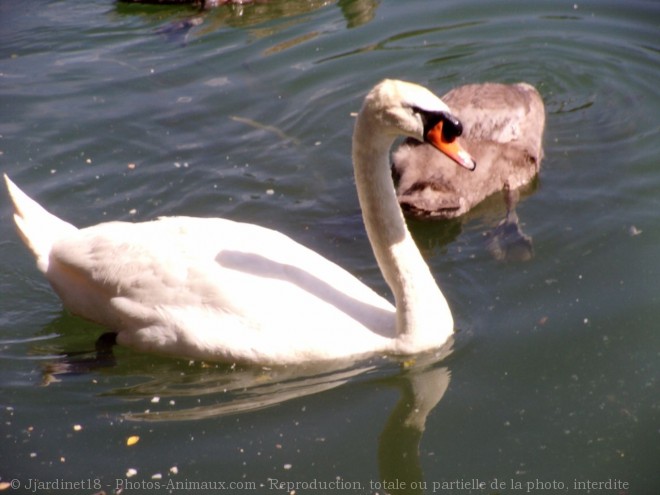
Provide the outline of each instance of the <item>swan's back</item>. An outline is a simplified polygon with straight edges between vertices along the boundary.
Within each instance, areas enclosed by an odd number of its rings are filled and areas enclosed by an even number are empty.
[[[475,159],[477,166],[473,172],[457,166],[448,158],[429,145],[410,139],[406,140],[393,154],[393,173],[397,181],[397,194],[402,207],[415,214],[450,218],[462,215],[488,196],[506,187],[516,189],[530,182],[538,173],[543,154],[542,140],[545,123],[545,112],[542,98],[535,88],[525,83],[509,85],[494,83],[463,85],[447,93],[442,99],[463,124],[463,134],[459,139],[464,147]]]

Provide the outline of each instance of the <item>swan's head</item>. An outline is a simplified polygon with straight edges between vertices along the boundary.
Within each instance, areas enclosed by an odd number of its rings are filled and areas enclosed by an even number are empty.
[[[474,170],[476,166],[474,159],[462,147],[456,139],[462,132],[462,124],[451,112],[449,108],[440,98],[424,87],[404,81],[386,79],[373,88],[365,100],[365,106],[379,122],[381,128],[390,134],[401,135],[429,143],[460,165],[470,170]]]

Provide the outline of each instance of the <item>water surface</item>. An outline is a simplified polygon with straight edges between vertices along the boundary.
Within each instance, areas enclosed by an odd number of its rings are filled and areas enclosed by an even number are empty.
[[[376,359],[341,369],[255,369],[163,359],[116,347],[111,354],[94,352],[94,341],[104,330],[65,313],[14,233],[6,195],[0,202],[0,367],[2,430],[0,484],[17,479],[26,493],[30,478],[86,482],[67,493],[113,492],[152,493],[156,483],[217,481],[259,493],[433,493],[588,493],[585,481],[609,482],[591,493],[658,493],[658,359],[660,207],[659,127],[660,8],[656,2],[576,2],[274,1],[270,5],[223,7],[201,14],[190,8],[117,5],[109,0],[0,3],[0,168],[53,212],[81,227],[110,219],[138,221],[166,214],[224,216],[277,228],[343,265],[380,292],[388,294],[364,234],[353,184],[349,149],[353,118],[367,89],[385,76],[417,81],[441,94],[456,85],[484,81],[529,81],[542,92],[548,112],[542,172],[517,209],[525,230],[534,240],[534,258],[527,262],[498,263],[485,248],[485,236],[505,214],[502,198],[494,197],[460,222],[410,222],[413,233],[452,306],[459,331],[450,357],[422,356],[412,364]],[[188,24],[189,30],[171,30],[175,23]],[[475,478],[486,486],[458,484]]]

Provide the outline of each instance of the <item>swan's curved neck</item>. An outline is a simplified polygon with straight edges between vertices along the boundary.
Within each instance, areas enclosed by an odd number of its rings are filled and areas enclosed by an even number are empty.
[[[453,321],[447,303],[409,232],[397,199],[391,176],[389,152],[396,136],[384,133],[376,116],[372,115],[368,107],[364,107],[357,118],[353,139],[353,157],[356,185],[367,233],[379,266],[395,297],[397,313],[397,334],[401,344],[410,348],[422,347],[430,341],[444,341],[453,331]]]

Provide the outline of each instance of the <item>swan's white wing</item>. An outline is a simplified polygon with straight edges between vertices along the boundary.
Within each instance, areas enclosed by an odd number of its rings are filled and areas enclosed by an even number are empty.
[[[119,333],[119,342],[139,349],[203,358],[218,358],[265,362],[282,362],[347,355],[353,347],[356,354],[384,346],[394,334],[394,307],[343,269],[280,233],[253,225],[218,219],[172,217],[139,224],[111,222],[80,230],[53,245],[47,276],[67,307],[75,313],[101,323]]]

